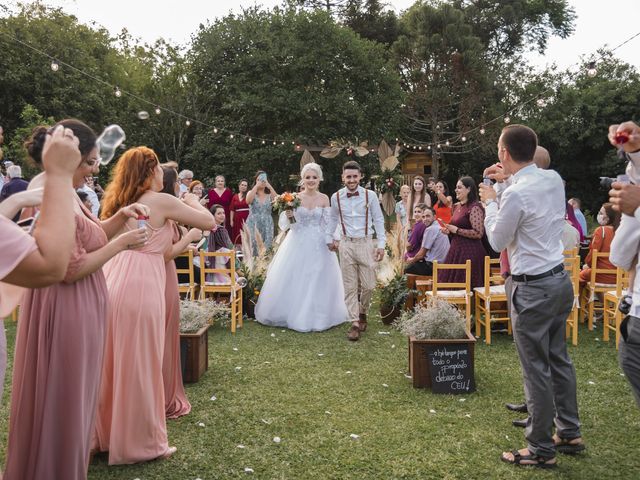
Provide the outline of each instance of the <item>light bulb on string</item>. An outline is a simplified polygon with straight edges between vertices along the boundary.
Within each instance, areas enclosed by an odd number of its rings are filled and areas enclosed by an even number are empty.
[[[430,149],[432,148],[430,144],[427,148],[429,149],[427,150],[432,150]]]
[[[274,145],[278,144],[277,143],[274,139],[273,144]]]
[[[234,137],[234,134],[230,134],[229,137],[231,139],[235,138]]]
[[[213,133],[216,134],[218,133],[218,129],[215,127],[214,126]]]
[[[480,128],[479,132],[482,136],[483,135],[485,134],[485,130],[484,128]]]
[[[160,115],[161,114],[161,110],[160,107],[156,107],[155,109],[155,113],[156,115]]]
[[[284,146],[285,144],[285,143],[283,140],[281,143],[281,146]]]
[[[250,136],[248,139],[249,144],[250,143],[252,143],[252,139]]]
[[[448,139],[445,143],[446,146],[449,146],[450,144],[450,143]]]
[[[116,86],[114,90],[114,95],[119,98],[120,97],[122,96],[122,93],[120,89]]]
[[[55,60],[52,60],[50,67],[52,71],[56,72],[59,70],[59,66],[58,62],[54,59]]]
[[[440,149],[441,149],[441,144],[437,144],[437,148]]]
[[[261,142],[263,145],[267,143],[266,142],[265,140],[261,140],[263,141]]]
[[[509,116],[508,115],[504,117],[504,123],[506,124],[510,123],[511,120]]]
[[[596,62],[594,61],[590,61],[587,66],[587,74],[591,77],[593,77],[598,74],[597,73]]]
[[[423,147],[421,146],[419,146],[419,150],[423,150]]]
[[[190,120],[186,120],[185,123],[185,124],[188,128],[191,124]]]
[[[461,139],[462,142],[466,142],[467,139],[466,136],[462,136]]]

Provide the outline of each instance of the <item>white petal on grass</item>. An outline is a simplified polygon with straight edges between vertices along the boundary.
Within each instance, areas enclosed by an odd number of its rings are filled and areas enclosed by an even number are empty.
[[[271,364],[271,362],[267,361],[265,361],[264,364]]]
[[[271,337],[276,337],[275,333],[271,333]]]
[[[276,443],[281,443],[281,438],[277,436],[276,436],[274,437],[273,438],[273,442]]]
[[[236,372],[238,372],[243,368],[240,366],[236,366],[235,369]]]
[[[350,438],[356,440],[360,438],[360,436],[356,434],[352,434],[354,433],[350,434]]]
[[[265,424],[270,425],[271,423],[271,422],[265,419],[261,419],[261,421]]]
[[[197,426],[201,427],[205,427],[205,424],[203,422],[199,422],[198,421]]]
[[[384,383],[381,385],[386,388],[390,387],[389,386],[388,384]]]
[[[595,385],[595,382],[591,381],[588,381],[588,384],[591,385]]]
[[[396,345],[394,344],[393,343],[391,347],[392,349],[396,348]]]
[[[325,411],[325,414],[331,415],[333,414],[329,411]]]
[[[429,413],[434,414],[436,414],[436,411],[434,409],[430,409],[429,412]]]
[[[320,357],[324,356],[324,353],[318,353],[317,355]]]
[[[465,417],[470,418],[471,418],[471,415],[470,414],[466,414]]]
[[[244,449],[247,447],[243,446],[245,445],[239,444],[237,446],[238,449]]]
[[[412,377],[412,376],[405,373],[404,376],[409,379],[413,378]]]
[[[209,399],[212,401],[216,401],[217,399],[218,398],[214,395]]]
[[[595,341],[599,342],[600,340],[601,339],[597,337],[596,336]]]
[[[232,351],[233,350],[234,351],[238,351],[238,348],[237,347],[233,347]]]
[[[467,400],[465,398],[461,398],[460,397],[459,402],[464,402]]]
[[[344,372],[347,374],[351,374],[353,372],[349,371]]]
[[[245,473],[252,473],[250,474],[254,473],[254,470],[253,469],[249,467],[245,467],[244,470]]]
[[[287,331],[283,329],[283,330],[280,331],[283,333],[285,333]]]
[[[390,335],[390,332],[386,331],[379,331],[378,334],[381,335]]]
[[[618,374],[623,377],[626,375],[623,373]]]

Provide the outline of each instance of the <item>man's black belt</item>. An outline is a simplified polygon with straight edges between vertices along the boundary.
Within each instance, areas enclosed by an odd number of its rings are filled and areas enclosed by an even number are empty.
[[[541,279],[547,277],[551,276],[564,270],[565,269],[564,264],[560,264],[548,271],[540,274],[532,275],[528,275],[524,274],[520,275],[512,275],[512,279],[517,282],[527,282]]]

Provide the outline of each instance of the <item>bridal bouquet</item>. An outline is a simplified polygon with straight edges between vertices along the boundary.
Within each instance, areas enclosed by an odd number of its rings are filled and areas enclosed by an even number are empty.
[[[285,192],[283,194],[276,196],[273,202],[273,209],[280,213],[284,211],[291,210],[295,209],[301,205],[301,201],[296,193]],[[294,217],[290,217],[289,220],[290,223],[295,223],[296,221]]]

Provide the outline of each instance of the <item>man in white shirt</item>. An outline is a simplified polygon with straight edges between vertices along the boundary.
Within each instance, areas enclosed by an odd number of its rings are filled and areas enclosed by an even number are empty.
[[[632,122],[626,122],[619,125],[611,125],[609,132],[609,139],[614,146],[624,149],[630,162],[627,167],[627,174],[636,185],[617,182],[613,184],[610,192],[610,201],[615,209],[622,212],[622,218],[611,246],[610,260],[614,265],[632,272],[630,278],[629,295],[631,295],[631,309],[620,325],[621,337],[619,348],[619,362],[631,386],[638,406],[640,406],[640,282],[637,280],[640,274],[639,262],[640,254],[640,186],[640,133],[640,127]],[[629,140],[620,144],[617,138],[622,133],[626,134]]]
[[[497,193],[491,186],[481,185],[481,197],[486,205],[485,228],[491,246],[497,251],[507,249],[512,279],[511,310],[514,338],[522,367],[527,405],[530,416],[525,431],[528,447],[517,451],[503,453],[501,459],[507,463],[548,468],[556,465],[556,452],[576,453],[585,449],[581,436],[577,403],[575,370],[567,352],[565,337],[566,320],[573,305],[573,288],[563,264],[564,259],[561,238],[566,208],[564,186],[561,178],[555,171],[536,168],[533,159],[537,145],[537,137],[534,131],[524,125],[511,125],[504,128],[498,142],[498,157],[506,174],[513,175],[513,182],[501,195],[499,209],[496,201]],[[552,436],[555,409],[556,436]]]
[[[345,293],[345,301],[352,325],[348,333],[348,339],[356,342],[367,327],[367,313],[370,306],[372,294],[376,284],[375,263],[383,259],[386,240],[383,215],[376,193],[359,186],[362,177],[360,165],[354,161],[348,161],[343,166],[342,180],[346,186],[331,196],[331,211],[325,232],[327,247],[333,251],[339,251],[341,268]],[[377,246],[372,249],[372,235],[375,230]],[[340,242],[333,238],[337,228],[341,233]]]
[[[85,176],[85,184],[78,190],[85,192],[91,202],[92,206],[92,214],[96,217],[98,217],[100,208],[100,202],[97,193],[95,192],[94,177],[92,176]]]

